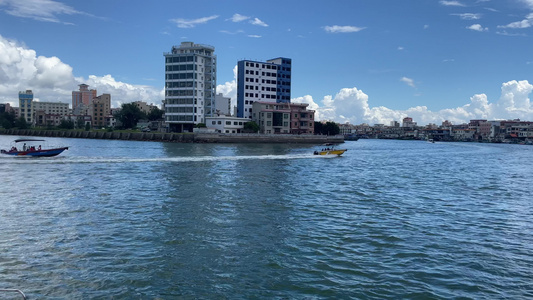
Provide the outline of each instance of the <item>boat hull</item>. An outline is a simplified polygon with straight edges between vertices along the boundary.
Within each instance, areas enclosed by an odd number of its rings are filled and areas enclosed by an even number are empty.
[[[318,151],[314,153],[317,155],[335,155],[339,156],[343,154],[343,153],[347,151],[347,149],[336,149],[334,150],[330,150]]]
[[[47,149],[31,151],[8,151],[2,150],[2,154],[10,155],[15,156],[38,157],[51,157],[56,156],[63,152],[64,150],[68,150],[68,147],[60,147],[62,148]]]

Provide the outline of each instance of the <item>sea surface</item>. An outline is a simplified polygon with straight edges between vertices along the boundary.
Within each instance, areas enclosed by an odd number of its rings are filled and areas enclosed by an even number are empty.
[[[69,150],[54,158],[0,157],[0,288],[20,289],[32,299],[533,299],[533,146],[471,143],[429,143],[421,141],[374,140],[349,141],[342,145],[349,150],[341,157],[314,156],[315,145],[245,144],[193,144],[77,139],[48,138],[48,144],[70,146]],[[0,148],[8,148],[16,136],[0,136]],[[22,299],[18,294],[0,292],[0,299]]]

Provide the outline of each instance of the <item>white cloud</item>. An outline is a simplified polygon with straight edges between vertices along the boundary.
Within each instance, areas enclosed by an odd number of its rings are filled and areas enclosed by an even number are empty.
[[[0,9],[5,11],[6,13],[16,17],[27,18],[33,19],[39,21],[69,24],[73,23],[63,22],[58,18],[58,15],[73,15],[78,14],[91,16],[91,15],[77,10],[65,4],[51,0],[2,0],[0,3]]]
[[[482,25],[478,24],[473,24],[473,25],[466,27],[468,29],[481,32],[486,31],[488,31],[488,28],[485,27],[485,29]]]
[[[404,50],[404,47],[403,46],[399,46],[397,49],[400,51]]]
[[[521,0],[521,2],[522,2],[527,6],[532,9],[533,9],[533,0]]]
[[[238,68],[236,64],[233,69],[233,72],[234,76],[232,81],[217,85],[216,90],[217,94],[221,93],[226,97],[230,97],[231,99],[231,107],[232,107],[236,106],[237,98],[237,78]]]
[[[122,103],[140,100],[156,104],[161,104],[161,100],[164,99],[163,89],[158,89],[148,86],[133,85],[117,81],[110,75],[100,76],[91,75],[87,78],[74,78],[72,67],[64,63],[56,57],[37,56],[36,52],[15,41],[6,39],[0,35],[0,91],[0,102],[18,106],[18,92],[29,89],[33,91],[36,100],[71,103],[72,99],[72,91],[78,90],[78,85],[82,83],[90,84],[90,88],[97,89],[99,95],[105,93],[111,94],[114,107],[118,107]]]
[[[459,16],[461,19],[466,20],[477,20],[481,18],[481,14],[469,13],[463,13],[459,14],[451,14],[454,15]]]
[[[232,16],[233,17],[228,20],[231,20],[233,22],[239,22],[249,19],[250,17],[238,14],[238,13],[237,13]]]
[[[439,4],[446,6],[456,6],[462,7],[466,6],[462,3],[458,1],[449,1],[443,0],[438,2],[441,3]]]
[[[218,15],[214,15],[212,16],[195,19],[189,19],[191,20],[179,18],[177,19],[172,19],[169,21],[176,23],[178,28],[192,28],[200,24],[204,24],[219,17]]]
[[[0,35],[0,103],[8,103],[18,107],[18,92],[29,89],[33,90],[36,100],[71,103],[72,90],[77,90],[79,84],[84,83],[97,90],[99,95],[105,93],[111,94],[113,108],[122,104],[138,100],[159,105],[164,97],[164,89],[150,86],[136,85],[118,81],[111,75],[100,76],[90,75],[86,78],[74,77],[72,67],[55,57],[38,56],[35,51],[15,41],[6,39]],[[471,97],[469,103],[459,107],[433,111],[424,106],[411,107],[404,110],[393,110],[386,107],[370,107],[369,96],[355,87],[342,89],[334,96],[329,95],[316,102],[311,95],[293,98],[292,102],[309,103],[309,108],[317,112],[317,120],[330,120],[342,123],[349,122],[353,124],[367,123],[372,124],[380,123],[388,124],[392,121],[398,121],[407,116],[411,117],[420,124],[434,123],[439,124],[446,119],[458,124],[467,122],[472,119],[512,119],[533,120],[533,109],[529,97],[533,90],[533,85],[526,80],[519,81],[513,80],[501,84],[501,96],[496,103],[491,103],[485,94],[478,94]],[[237,76],[237,66],[233,68],[234,80],[217,86],[217,92],[232,99],[232,106],[236,106]],[[410,78],[403,77],[405,83],[413,82]]]
[[[334,25],[332,26],[325,26],[324,28],[327,32],[334,33],[345,33],[358,32],[366,28],[362,27],[348,26],[342,26]]]
[[[257,18],[252,19],[254,20],[250,20],[250,22],[251,24],[265,27],[268,27],[269,25]]]
[[[257,35],[248,35],[248,37],[255,38],[260,38],[263,36]]]
[[[414,85],[414,80],[410,78],[404,77],[403,77],[399,80],[414,88],[416,88],[415,83]]]
[[[497,27],[499,28],[503,28],[518,29],[522,29],[531,27],[533,23],[533,13],[529,13],[524,20],[520,21],[513,22],[509,24],[505,25],[501,25]]]
[[[427,24],[423,26],[423,29],[428,29],[429,28],[429,24],[428,26]]]

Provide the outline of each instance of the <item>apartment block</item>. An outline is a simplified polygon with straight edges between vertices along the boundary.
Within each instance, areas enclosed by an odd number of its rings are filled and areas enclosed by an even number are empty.
[[[292,61],[288,58],[276,58],[264,62],[244,60],[238,62],[237,86],[237,116],[239,117],[252,119],[253,107],[253,103],[258,101],[262,102],[285,103],[290,103],[291,95],[291,69]]]
[[[164,53],[165,61],[165,99],[163,102],[163,107],[165,112],[164,116],[168,131],[173,132],[192,132],[194,125],[201,123],[205,123],[205,117],[213,115],[215,107],[216,83],[216,57],[214,54],[215,49],[211,46],[191,43],[193,42],[182,42],[180,46],[173,46],[170,52]]]

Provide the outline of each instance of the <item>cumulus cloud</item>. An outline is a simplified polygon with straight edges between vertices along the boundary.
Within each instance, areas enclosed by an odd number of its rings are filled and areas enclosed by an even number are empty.
[[[361,90],[355,87],[341,89],[335,96],[327,95],[322,99],[316,100],[310,95],[294,98],[290,101],[297,103],[309,103],[309,109],[316,110],[316,120],[329,120],[341,123],[349,122],[353,124],[388,124],[392,121],[398,121],[407,116],[412,117],[418,124],[439,123],[445,120],[458,124],[465,123],[472,119],[512,119],[533,120],[533,109],[529,97],[533,89],[533,85],[526,80],[518,81],[512,80],[501,84],[501,97],[495,102],[491,103],[485,94],[477,94],[471,97],[468,103],[459,107],[433,111],[424,106],[411,107],[404,110],[393,110],[383,106],[371,107],[369,96]],[[33,90],[36,100],[71,103],[72,90],[77,90],[79,84],[84,83],[97,90],[99,95],[106,93],[111,94],[113,107],[120,107],[121,104],[139,100],[159,105],[164,97],[164,89],[150,86],[136,85],[118,81],[111,75],[98,76],[90,75],[86,78],[73,76],[72,67],[55,57],[38,56],[34,50],[30,49],[16,41],[6,39],[0,35],[0,102],[18,106],[18,92],[29,89]],[[217,85],[217,92],[231,98],[232,106],[236,106],[237,76],[237,65],[233,69],[234,76],[232,81]],[[405,77],[405,83],[411,82]]]
[[[186,19],[180,18],[176,19],[172,19],[169,21],[176,23],[178,28],[192,28],[200,24],[204,24],[219,17],[218,15],[214,15],[212,16],[199,18],[197,19]]]
[[[481,26],[483,25],[478,24],[474,24],[465,28],[475,31],[483,32],[484,31],[488,31],[488,28]]]
[[[57,102],[72,103],[72,91],[78,90],[78,85],[82,83],[89,84],[91,89],[96,89],[99,95],[105,93],[111,94],[114,107],[119,107],[121,103],[130,102],[140,100],[159,105],[164,97],[163,90],[147,86],[133,85],[117,81],[110,75],[101,76],[91,75],[87,78],[74,77],[72,67],[64,63],[57,57],[38,56],[35,51],[15,41],[6,39],[0,35],[0,102],[18,106],[18,92],[30,89],[33,91],[36,100]]]
[[[222,93],[224,97],[230,97],[231,99],[231,107],[235,107],[237,104],[237,78],[238,68],[236,64],[233,69],[233,74],[234,76],[232,81],[217,85],[216,89],[217,93],[217,94]]]
[[[501,25],[497,27],[499,28],[503,28],[518,29],[522,29],[531,27],[533,23],[533,13],[529,13],[524,20],[513,22],[506,25]]]
[[[358,32],[366,28],[362,27],[348,26],[342,26],[334,25],[332,26],[326,26],[324,27],[325,31],[329,32],[330,33],[345,33]]]

